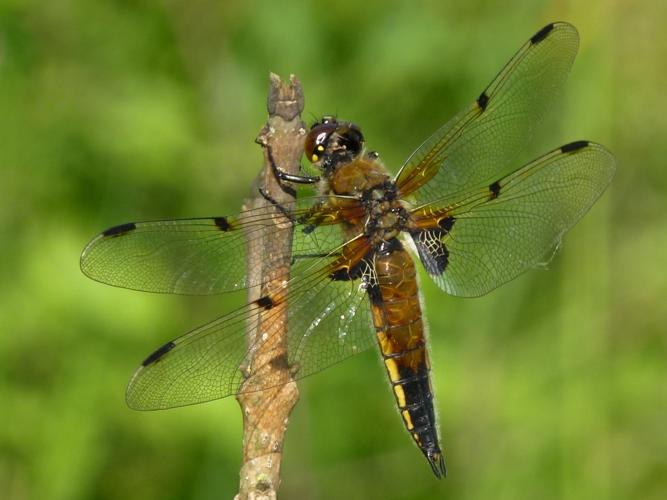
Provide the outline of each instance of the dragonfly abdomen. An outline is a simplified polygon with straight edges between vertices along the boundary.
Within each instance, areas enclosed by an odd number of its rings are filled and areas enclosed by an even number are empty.
[[[374,261],[376,280],[368,289],[372,304],[373,320],[381,353],[404,425],[428,460],[437,477],[445,475],[445,466],[439,444],[429,374],[430,370],[415,269],[413,260],[396,239],[388,246],[389,250],[376,253]]]

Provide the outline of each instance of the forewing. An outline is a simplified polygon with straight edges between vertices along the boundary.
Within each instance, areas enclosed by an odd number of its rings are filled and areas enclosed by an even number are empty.
[[[428,273],[443,290],[456,296],[480,296],[514,278],[524,271],[550,259],[565,233],[586,213],[610,183],[615,171],[615,161],[613,155],[601,145],[579,140],[555,150],[479,190],[473,191],[459,202],[437,212],[430,210],[417,210],[414,216],[424,228],[428,221],[434,221],[434,228],[413,232],[413,239]]]
[[[131,408],[143,410],[164,409],[209,401],[241,392],[245,368],[251,368],[253,376],[252,390],[261,390],[284,383],[285,379],[269,367],[270,363],[284,363],[275,345],[276,337],[285,329],[280,320],[286,306],[288,314],[288,362],[296,378],[307,376],[370,347],[373,342],[373,332],[368,298],[361,278],[345,281],[332,279],[332,274],[348,262],[343,252],[337,251],[325,258],[312,259],[304,258],[295,262],[292,269],[292,279],[287,286],[164,345],[148,357],[134,375],[127,389],[127,402]],[[268,364],[251,366],[252,354],[266,342],[276,354]],[[246,340],[246,327],[259,321],[261,314],[263,326],[258,333],[255,342],[249,345]],[[369,265],[366,274],[373,271]]]
[[[576,29],[570,24],[560,22],[547,25],[523,45],[491,83],[470,106],[438,130],[411,155],[401,169],[396,179],[401,197],[411,195],[417,206],[427,204],[441,199],[450,200],[458,199],[471,188],[484,186],[514,170],[512,160],[527,141],[534,129],[561,89],[576,55],[579,39]]]
[[[262,252],[262,247],[247,244],[252,240],[282,229],[291,222],[275,206],[244,211],[237,217],[217,217],[129,223],[113,227],[101,233],[86,246],[81,256],[81,270],[90,278],[110,285],[137,290],[162,293],[205,295],[236,290],[259,284],[249,282],[246,270],[248,260],[262,261],[262,256],[248,256],[248,247]],[[339,230],[334,225],[341,213],[328,213],[328,225],[317,226],[316,230],[303,231],[305,223],[295,222],[292,251],[296,255],[326,255],[344,241]],[[322,199],[314,197],[281,207],[295,219],[309,213],[307,208]]]

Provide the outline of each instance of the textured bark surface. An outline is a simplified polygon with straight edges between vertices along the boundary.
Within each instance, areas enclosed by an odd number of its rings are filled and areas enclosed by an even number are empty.
[[[240,485],[237,499],[275,499],[280,482],[280,470],[284,437],[290,414],[298,399],[298,390],[286,363],[272,363],[281,352],[287,360],[287,305],[283,303],[270,310],[270,317],[261,312],[256,322],[248,325],[248,341],[250,345],[266,331],[280,332],[270,336],[252,355],[243,386],[244,392],[237,397],[242,410],[244,419],[243,462],[240,472]],[[249,289],[249,301],[257,300],[268,290],[279,285],[289,272],[292,237],[292,226],[283,214],[258,193],[261,188],[280,204],[293,201],[293,196],[278,183],[272,170],[267,147],[270,147],[275,164],[288,173],[297,173],[305,136],[305,127],[300,116],[304,103],[302,87],[293,75],[288,82],[282,82],[277,75],[271,74],[267,105],[269,117],[256,142],[264,147],[264,165],[253,186],[254,197],[246,201],[244,209],[263,208],[274,215],[275,227],[271,232],[271,238],[261,237],[248,242],[248,269],[250,282],[261,282],[266,284]],[[265,391],[253,391],[254,376],[281,378],[285,383]]]

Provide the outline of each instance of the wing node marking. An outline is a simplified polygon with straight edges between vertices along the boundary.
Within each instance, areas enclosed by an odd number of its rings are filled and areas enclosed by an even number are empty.
[[[481,110],[484,111],[487,107],[489,99],[489,96],[485,93],[487,92],[482,92],[478,98],[477,103]]]
[[[215,225],[221,230],[225,232],[230,230],[232,227],[230,223],[227,218],[228,217],[215,217],[214,220]]]
[[[489,196],[489,200],[493,200],[497,198],[498,198],[499,194],[500,194],[501,186],[499,181],[494,181],[489,187],[490,194]]]
[[[276,305],[274,301],[270,296],[266,295],[265,295],[256,300],[255,303],[260,307],[264,308],[265,310],[269,310],[271,309]]]

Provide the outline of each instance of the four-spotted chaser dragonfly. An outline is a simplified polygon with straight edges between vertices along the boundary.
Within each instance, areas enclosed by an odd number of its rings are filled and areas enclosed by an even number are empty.
[[[308,160],[319,170],[319,177],[284,174],[277,165],[274,171],[283,182],[317,183],[319,195],[272,210],[249,210],[236,217],[218,217],[127,223],[106,230],[88,243],[80,259],[83,273],[100,282],[136,290],[182,294],[214,294],[259,285],[246,270],[248,240],[273,226],[276,209],[286,215],[293,225],[292,266],[281,287],[160,347],[141,364],[127,388],[127,403],[137,410],[163,409],[209,401],[238,393],[245,376],[242,368],[256,347],[247,343],[245,333],[249,321],[283,303],[288,309],[288,364],[298,368],[297,377],[307,376],[371,346],[378,345],[404,425],[439,478],[445,474],[429,377],[430,365],[414,260],[406,248],[414,248],[426,272],[442,290],[456,296],[473,297],[483,295],[551,256],[564,235],[586,212],[609,185],[616,167],[613,155],[601,145],[583,140],[570,142],[519,168],[511,162],[562,88],[579,46],[578,32],[569,23],[549,23],[527,41],[473,103],[439,129],[410,155],[395,177],[391,175],[375,153],[367,150],[359,126],[329,117],[315,124],[306,136],[304,151]],[[280,382],[256,369],[255,389],[273,387]],[[270,328],[257,343],[276,333]]]

